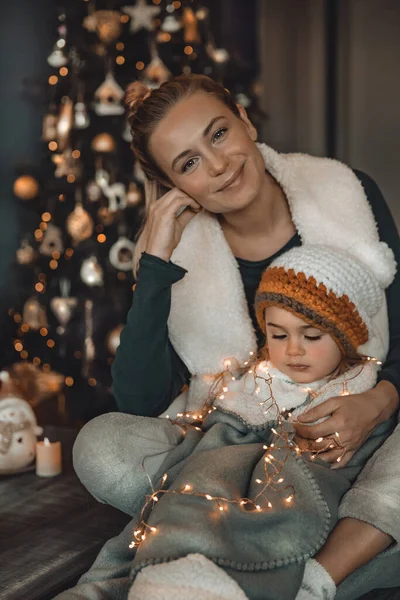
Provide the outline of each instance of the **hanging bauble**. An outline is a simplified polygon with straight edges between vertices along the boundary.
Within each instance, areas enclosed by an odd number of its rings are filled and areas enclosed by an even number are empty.
[[[63,151],[68,145],[69,139],[74,120],[74,109],[72,100],[69,97],[65,96],[62,99],[59,116],[56,128],[57,132],[57,136],[58,150]]]
[[[107,45],[112,43],[120,37],[122,27],[120,18],[121,16],[119,12],[107,10],[100,10],[93,13],[97,20],[96,27],[96,32],[101,41]]]
[[[168,15],[164,20],[161,26],[161,30],[166,32],[169,33],[174,33],[180,30],[182,26],[182,25],[179,19],[178,19],[173,15]]]
[[[91,143],[91,147],[95,152],[104,153],[110,153],[115,151],[116,147],[116,143],[114,139],[108,132],[103,132],[98,134],[93,138]]]
[[[151,6],[146,3],[146,0],[137,0],[135,6],[123,6],[121,9],[130,16],[130,32],[135,33],[143,28],[149,31],[153,31],[153,18],[160,12],[160,8],[156,6]]]
[[[39,330],[43,327],[47,327],[47,320],[45,308],[41,305],[35,296],[31,296],[25,303],[23,309],[22,318],[24,323],[28,325],[30,329],[35,331]]]
[[[49,113],[44,116],[42,128],[42,141],[48,142],[56,140],[57,136],[57,127],[58,115],[53,113]]]
[[[163,61],[157,56],[153,58],[144,71],[144,77],[146,85],[150,88],[157,88],[163,83],[169,80],[172,75],[171,73]]]
[[[194,12],[191,8],[185,6],[183,13],[184,37],[185,43],[190,44],[195,44],[201,41],[198,29],[198,22]]]
[[[88,127],[90,123],[90,121],[86,107],[85,103],[81,101],[75,103],[74,110],[74,128],[79,129],[84,129]]]
[[[63,49],[59,48],[56,43],[54,46],[52,51],[50,55],[48,56],[47,61],[50,66],[54,68],[59,68],[66,65],[68,62],[68,58],[64,53]]]
[[[107,336],[106,340],[106,344],[107,348],[110,353],[110,354],[115,355],[117,349],[120,344],[120,336],[124,326],[122,323],[111,330]]]
[[[69,215],[66,221],[66,227],[68,232],[73,240],[74,243],[78,243],[91,237],[93,230],[93,220],[89,214],[80,203],[77,203],[73,211]]]
[[[64,249],[63,244],[62,233],[61,229],[54,225],[49,223],[45,232],[41,243],[39,248],[39,252],[43,255],[47,256],[51,256],[55,252],[62,253]]]
[[[208,16],[209,12],[208,8],[204,7],[199,7],[196,11],[195,16],[196,14],[197,19],[202,21],[206,19]]]
[[[105,80],[97,89],[94,94],[94,110],[99,116],[114,115],[120,115],[124,113],[125,109],[122,103],[124,95],[124,91],[116,81],[112,74],[109,71],[106,76]]]
[[[103,226],[108,227],[114,222],[116,214],[110,210],[108,206],[102,206],[104,207],[100,207],[97,213],[97,218],[98,220]]]
[[[135,244],[127,238],[122,236],[111,246],[109,254],[109,260],[112,266],[117,269],[123,271],[128,271],[132,270],[133,266],[133,259],[135,247]]]
[[[61,335],[65,332],[65,328],[71,318],[75,308],[77,304],[77,298],[67,297],[53,297],[50,301],[50,306],[60,325],[57,329],[57,333]]]
[[[39,191],[39,185],[36,179],[29,175],[22,175],[15,180],[13,187],[14,194],[18,197],[23,200],[32,200],[38,195]]]
[[[80,271],[80,275],[81,279],[86,285],[90,287],[99,286],[103,286],[103,271],[95,256],[90,256],[83,261]]]
[[[136,206],[140,204],[142,200],[142,194],[140,190],[135,182],[131,181],[129,184],[128,191],[126,197],[126,202],[128,206]]]
[[[94,32],[96,31],[97,21],[96,14],[93,12],[87,16],[83,19],[82,26],[90,32]]]
[[[89,181],[86,187],[86,196],[88,201],[91,202],[97,202],[101,199],[102,195],[102,192],[100,186],[94,181]]]
[[[213,44],[209,43],[206,47],[206,50],[208,54],[213,61],[218,64],[224,64],[228,62],[230,57],[230,56],[227,50],[223,48],[216,48]]]
[[[22,265],[27,265],[33,263],[37,257],[37,253],[27,240],[22,240],[21,247],[17,250],[16,254],[17,262]]]

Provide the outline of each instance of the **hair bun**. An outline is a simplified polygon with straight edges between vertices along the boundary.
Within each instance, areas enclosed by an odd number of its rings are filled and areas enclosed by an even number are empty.
[[[135,81],[128,85],[125,91],[124,101],[127,106],[129,110],[136,110],[138,103],[142,102],[151,91],[145,84],[140,81]]]

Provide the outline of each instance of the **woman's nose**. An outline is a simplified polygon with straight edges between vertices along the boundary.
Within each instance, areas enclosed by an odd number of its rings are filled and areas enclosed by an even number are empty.
[[[224,153],[220,152],[214,152],[210,155],[209,159],[209,171],[213,176],[217,176],[223,174],[227,170],[229,163],[229,159]]]

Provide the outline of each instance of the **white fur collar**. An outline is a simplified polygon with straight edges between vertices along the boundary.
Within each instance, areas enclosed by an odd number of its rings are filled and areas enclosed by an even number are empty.
[[[308,384],[300,384],[295,382],[276,368],[269,362],[261,362],[251,374],[247,374],[240,380],[225,382],[227,390],[215,400],[214,406],[225,411],[235,414],[244,420],[249,426],[260,426],[270,421],[274,421],[282,410],[291,410],[291,414],[294,419],[306,410],[316,406],[329,398],[340,395],[346,392],[350,394],[361,393],[370,389],[376,384],[378,366],[374,361],[355,366],[344,374],[333,379],[327,378]]]
[[[191,373],[200,377],[193,377],[189,398],[190,407],[199,408],[209,386],[203,376],[224,371],[224,360],[233,356],[242,364],[256,348],[256,338],[248,311],[245,295],[237,263],[226,241],[216,216],[202,210],[185,228],[182,238],[171,259],[176,264],[185,268],[188,272],[183,279],[173,285],[170,316],[168,323],[171,342]],[[303,243],[323,244],[349,251],[372,269],[382,285],[393,276],[395,265],[392,252],[384,243],[380,243],[374,218],[360,182],[349,168],[338,161],[299,154],[280,154],[263,144],[258,144],[267,169],[282,187],[287,197],[294,223]],[[383,360],[389,345],[386,303],[375,319],[376,330],[372,338],[373,342],[362,350]]]

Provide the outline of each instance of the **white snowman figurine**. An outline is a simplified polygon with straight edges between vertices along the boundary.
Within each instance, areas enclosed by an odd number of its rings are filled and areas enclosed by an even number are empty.
[[[35,459],[37,435],[42,435],[43,429],[37,425],[36,415],[30,405],[24,400],[13,395],[10,395],[0,400],[0,473],[11,472],[17,471],[29,465]],[[6,383],[9,379],[9,375],[5,370],[0,373],[0,380]]]

